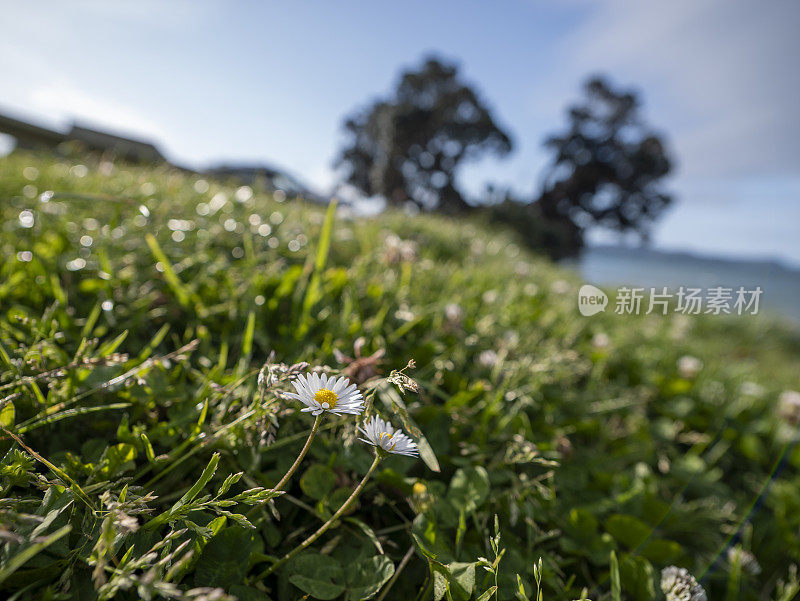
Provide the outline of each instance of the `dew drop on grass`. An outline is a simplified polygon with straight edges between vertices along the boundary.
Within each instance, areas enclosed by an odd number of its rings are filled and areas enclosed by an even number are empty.
[[[236,200],[241,203],[243,203],[251,199],[253,195],[253,190],[248,186],[242,186],[238,188],[235,194]]]
[[[85,165],[79,164],[70,168],[70,173],[76,177],[81,178],[85,177],[88,173],[88,169]]]
[[[20,223],[23,228],[29,228],[33,227],[34,223],[34,215],[32,211],[26,209],[26,210],[21,211],[19,215],[19,219]]]
[[[213,196],[209,204],[212,213],[215,213],[225,206],[227,202],[227,197],[221,191]]]
[[[77,271],[83,269],[86,265],[86,261],[82,258],[79,257],[71,261],[66,264],[66,268],[71,271]]]

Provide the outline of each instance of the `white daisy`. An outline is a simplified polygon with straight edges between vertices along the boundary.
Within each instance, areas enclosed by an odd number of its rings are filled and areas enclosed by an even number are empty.
[[[335,414],[360,414],[364,409],[364,401],[361,393],[355,384],[350,384],[350,380],[345,377],[329,377],[325,374],[309,373],[311,374],[299,375],[292,381],[297,393],[287,393],[288,396],[301,402],[307,406],[301,410],[305,412],[310,412],[316,416],[326,411]]]
[[[397,454],[409,456],[418,456],[418,452],[416,443],[399,429],[395,430],[391,424],[377,416],[373,416],[364,422],[363,428],[358,429],[366,438],[361,438],[362,441],[379,448],[387,452]]]

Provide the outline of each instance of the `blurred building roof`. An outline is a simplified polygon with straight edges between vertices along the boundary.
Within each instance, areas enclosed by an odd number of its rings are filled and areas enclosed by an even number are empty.
[[[32,150],[47,150],[56,152],[63,143],[78,143],[82,149],[92,152],[111,153],[115,158],[138,163],[167,163],[178,169],[189,172],[197,171],[170,163],[153,143],[106,131],[102,131],[74,122],[68,131],[62,132],[40,126],[5,115],[0,114],[0,133],[6,133],[15,139],[17,148]],[[329,202],[329,197],[319,195],[299,180],[282,169],[266,164],[236,163],[238,164],[220,164],[205,170],[201,173],[215,177],[233,180],[242,184],[254,185],[275,191],[280,190],[290,197],[299,197],[318,202]]]
[[[105,131],[100,131],[74,123],[66,135],[66,139],[79,141],[92,150],[107,151],[113,151],[117,157],[136,162],[157,163],[167,161],[160,151],[150,142],[126,137]]]
[[[273,190],[280,190],[290,197],[300,197],[320,203],[327,203],[330,199],[315,192],[296,178],[285,171],[276,167],[265,164],[221,164],[206,169],[204,173],[216,178],[231,179],[243,184],[259,187],[266,187]]]
[[[43,127],[5,115],[0,114],[0,132],[7,134],[14,138],[18,148],[37,150],[45,149],[55,151],[63,142],[76,142],[84,146],[86,150],[98,152],[112,152],[118,158],[134,162],[155,163],[168,162],[161,152],[152,143],[105,131],[96,130],[76,123],[65,133]]]
[[[16,139],[17,146],[21,148],[34,149],[38,149],[56,146],[66,140],[65,134],[13,118],[7,115],[0,114],[0,132],[7,134]]]

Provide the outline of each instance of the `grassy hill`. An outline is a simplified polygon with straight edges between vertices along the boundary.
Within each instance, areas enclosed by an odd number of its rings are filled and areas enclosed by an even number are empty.
[[[0,160],[0,458],[0,594],[18,599],[217,598],[224,592],[243,600],[316,598],[457,599],[496,598],[535,598],[538,575],[544,599],[617,598],[617,576],[624,600],[661,599],[659,570],[671,564],[685,567],[701,580],[711,599],[792,599],[799,587],[791,565],[800,559],[800,455],[789,390],[797,390],[800,334],[758,317],[578,315],[575,299],[580,282],[524,249],[511,235],[476,222],[392,213],[368,220],[215,182],[173,171],[16,154]],[[393,456],[381,463],[355,506],[313,545],[273,574],[261,576],[276,558],[297,545],[334,513],[370,466],[371,450],[357,439],[355,416],[327,417],[285,494],[259,504],[296,458],[315,420],[283,395],[300,362],[357,378],[373,412],[405,428],[421,443],[422,459]],[[420,385],[417,392],[396,386],[411,358],[416,365],[403,373]]]

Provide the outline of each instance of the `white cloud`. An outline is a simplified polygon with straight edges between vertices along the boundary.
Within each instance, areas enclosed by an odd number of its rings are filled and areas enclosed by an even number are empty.
[[[47,114],[60,120],[76,120],[91,126],[103,126],[117,133],[122,126],[128,134],[142,138],[151,138],[157,141],[166,138],[165,130],[155,121],[128,105],[88,93],[65,81],[48,83],[32,89],[29,94],[27,107],[37,112]]]
[[[631,2],[616,0],[602,4],[584,24],[563,41],[562,51],[571,73],[606,72],[623,84],[633,82],[644,87],[646,109],[651,121],[669,133],[685,174],[750,175],[799,173],[800,161],[800,122],[795,115],[800,93],[800,74],[793,62],[800,49],[796,33],[800,20],[800,13],[794,0],[780,0],[766,3],[725,0],[674,0],[670,2]]]

